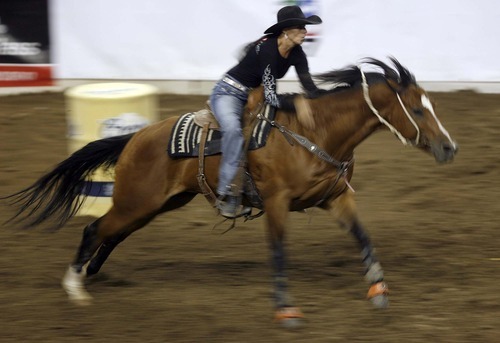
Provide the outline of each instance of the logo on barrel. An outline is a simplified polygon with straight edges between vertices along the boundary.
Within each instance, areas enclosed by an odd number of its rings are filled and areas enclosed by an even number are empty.
[[[100,136],[103,138],[107,138],[115,136],[123,135],[136,132],[150,124],[149,120],[143,117],[136,113],[124,113],[119,116],[107,119],[102,122],[100,128]]]

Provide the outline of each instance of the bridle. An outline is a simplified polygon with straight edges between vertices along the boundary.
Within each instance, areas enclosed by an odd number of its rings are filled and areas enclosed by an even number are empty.
[[[416,137],[414,141],[412,141],[403,136],[397,129],[381,116],[378,111],[374,106],[370,98],[369,93],[369,87],[367,82],[366,77],[360,66],[357,66],[361,74],[362,81],[363,95],[366,102],[369,107],[381,123],[388,127],[391,132],[397,136],[404,145],[418,146],[420,139],[420,130],[418,126],[411,115],[410,115],[401,99],[401,97],[397,91],[396,94],[398,100],[404,112],[409,120],[415,128],[417,133]]]
[[[285,137],[292,146],[293,144],[291,138],[316,156],[330,164],[334,165],[337,169],[339,177],[335,183],[338,182],[338,179],[343,176],[348,187],[353,190],[347,179],[347,173],[350,167],[354,162],[353,157],[348,161],[338,161],[332,157],[322,149],[315,144],[311,142],[306,138],[290,130],[273,120],[271,120],[264,116],[259,112],[257,116],[258,119],[266,121],[272,126],[278,129]],[[413,141],[403,136],[395,127],[382,117],[374,106],[369,95],[369,86],[365,75],[360,66],[357,66],[361,74],[362,81],[363,95],[366,102],[369,107],[381,123],[388,127],[391,132],[397,136],[404,145],[410,145],[415,146],[419,144],[420,138],[420,129],[412,117],[407,110],[398,92],[396,94],[398,100],[405,114],[414,127],[417,133],[415,140]]]
[[[285,137],[292,146],[293,144],[291,139],[298,143],[310,152],[328,163],[336,167],[338,172],[337,177],[335,181],[327,193],[335,186],[341,177],[343,177],[347,187],[354,191],[347,178],[348,171],[354,162],[353,156],[349,161],[339,161],[335,159],[315,144],[311,142],[306,138],[290,130],[273,120],[271,120],[259,113],[258,112],[257,118],[268,122],[273,127],[277,128]],[[396,135],[404,145],[410,145],[415,146],[419,144],[420,138],[420,129],[412,117],[407,110],[398,92],[395,93],[404,112],[416,130],[417,134],[415,140],[413,141],[403,136],[395,127],[382,117],[374,106],[369,95],[369,86],[365,75],[360,66],[357,66],[361,73],[362,81],[363,95],[366,102],[369,107],[381,123],[388,127],[390,131]],[[323,202],[323,199],[317,203]]]

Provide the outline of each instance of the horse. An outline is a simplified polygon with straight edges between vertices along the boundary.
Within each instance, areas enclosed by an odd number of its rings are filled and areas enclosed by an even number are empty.
[[[417,148],[433,156],[438,164],[452,161],[459,147],[435,115],[435,109],[428,93],[418,85],[413,74],[394,57],[390,57],[391,64],[372,58],[367,58],[347,67],[316,75],[317,81],[331,86],[315,96],[308,96],[306,101],[315,127],[303,125],[296,111],[277,109],[273,121],[256,114],[259,121],[267,120],[272,127],[264,147],[246,153],[247,169],[262,199],[260,208],[265,214],[267,239],[271,252],[271,258],[275,320],[285,326],[295,327],[302,322],[303,312],[291,301],[287,287],[285,237],[287,216],[290,211],[301,211],[314,207],[329,211],[338,224],[352,234],[358,243],[369,289],[367,297],[378,308],[387,307],[389,290],[384,280],[384,273],[369,236],[358,217],[353,190],[349,183],[353,175],[355,148],[376,131],[387,128],[403,143]],[[197,158],[172,158],[165,151],[178,117],[170,117],[144,128],[136,133],[94,141],[74,153],[29,187],[7,197],[19,206],[15,218],[29,221],[28,226],[36,226],[51,218],[60,229],[78,211],[84,181],[98,168],[115,165],[115,181],[112,206],[108,212],[85,227],[75,258],[69,266],[62,281],[62,285],[70,300],[79,304],[89,304],[92,298],[85,288],[85,279],[97,273],[114,249],[132,233],[142,228],[158,215],[184,206],[203,190],[198,181],[199,163]],[[220,154],[205,157],[204,176],[210,188],[217,186]],[[256,106],[247,106],[244,112],[254,114]],[[362,71],[366,65],[374,70]]]

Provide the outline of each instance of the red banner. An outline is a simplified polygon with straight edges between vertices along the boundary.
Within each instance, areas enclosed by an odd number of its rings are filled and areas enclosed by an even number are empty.
[[[49,86],[53,85],[50,59],[50,51],[48,5],[48,0],[0,0],[0,87],[41,86]]]
[[[0,64],[0,87],[10,87],[33,86],[53,86],[52,73],[52,69],[50,65],[22,65]]]

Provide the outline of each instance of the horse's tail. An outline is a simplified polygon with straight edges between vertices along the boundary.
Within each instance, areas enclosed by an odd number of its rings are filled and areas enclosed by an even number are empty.
[[[10,199],[11,204],[19,206],[17,213],[6,222],[12,221],[17,218],[17,222],[27,222],[26,227],[33,227],[51,218],[55,219],[54,230],[62,227],[70,218],[74,216],[84,202],[86,195],[82,191],[89,176],[100,167],[107,168],[115,165],[120,155],[133,134],[128,134],[94,141],[88,144],[57,165],[54,169],[42,177],[32,185],[18,192],[0,199]]]

